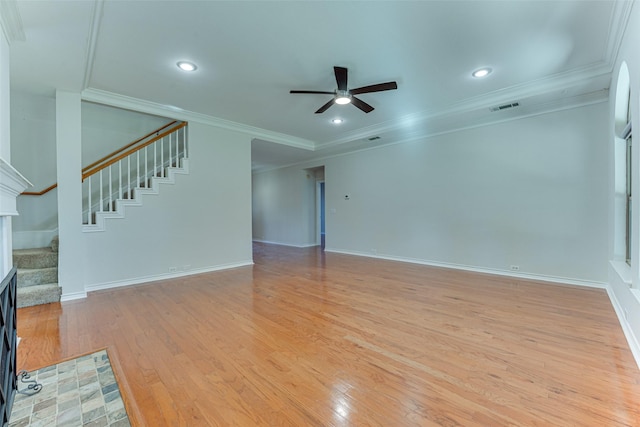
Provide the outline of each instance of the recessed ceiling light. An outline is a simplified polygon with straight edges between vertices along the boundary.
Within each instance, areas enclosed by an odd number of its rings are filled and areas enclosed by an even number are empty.
[[[334,124],[339,124],[343,123],[343,119],[339,118],[335,118],[330,121]]]
[[[482,68],[477,70],[472,73],[472,76],[476,78],[482,78],[488,76],[492,71],[492,69],[490,68]]]
[[[190,62],[185,61],[181,61],[177,63],[177,65],[181,70],[186,71],[195,71],[197,68],[198,67],[194,64]]]

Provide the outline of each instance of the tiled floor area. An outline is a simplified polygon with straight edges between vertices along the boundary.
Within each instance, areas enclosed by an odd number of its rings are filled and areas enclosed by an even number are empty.
[[[102,350],[98,352],[38,370],[31,373],[31,378],[42,384],[43,389],[31,397],[16,392],[9,427],[32,426],[36,427],[53,426],[76,427],[82,426],[99,427],[124,427],[130,425],[121,395],[106,351]],[[19,381],[17,389],[22,390],[28,386]]]

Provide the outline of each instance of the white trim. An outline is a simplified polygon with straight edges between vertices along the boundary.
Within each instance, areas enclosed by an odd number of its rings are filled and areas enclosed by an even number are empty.
[[[263,129],[211,116],[153,102],[139,99],[92,88],[87,88],[82,93],[82,99],[88,101],[146,113],[155,115],[168,116],[179,120],[196,122],[247,134],[255,138],[262,139],[289,146],[313,151],[315,148],[315,143],[310,140]]]
[[[133,279],[128,279],[102,283],[85,286],[86,292],[90,292],[129,286],[153,282],[161,280],[170,279],[224,270],[253,265],[253,260],[248,260],[235,263],[224,264],[216,266],[202,268],[192,269],[188,271],[175,272],[155,275],[145,276]]]
[[[314,243],[309,243],[301,245],[288,243],[271,241],[253,238],[253,242],[260,243],[275,245],[282,246],[300,248],[305,248],[318,246],[320,244]]]
[[[104,6],[104,0],[94,0],[92,15],[93,17],[89,33],[85,62],[85,70],[83,84],[83,89],[86,89],[90,83],[93,70],[95,54],[100,27]]]
[[[616,1],[612,12],[609,27],[607,45],[605,56],[605,61],[612,65],[611,72],[613,72],[613,65],[618,55],[619,50],[622,43],[623,37],[626,31],[631,13],[633,1]]]
[[[62,294],[60,300],[62,302],[84,299],[87,297],[87,292],[71,292],[73,293]]]
[[[324,179],[316,181],[316,189],[315,187],[316,195],[316,207],[315,211],[316,219],[316,245],[322,245],[322,204],[321,189],[321,185],[325,183]],[[325,228],[326,226],[326,216],[325,218]],[[326,193],[325,194],[325,200],[326,198]],[[326,186],[324,190],[326,191]]]
[[[343,133],[341,137],[332,141],[316,144],[316,151],[353,141],[367,138],[371,136],[401,130],[405,123],[411,123],[418,128],[419,123],[469,114],[480,109],[487,109],[491,106],[526,98],[516,93],[492,100],[491,96],[483,96],[462,101],[447,108],[410,114],[400,119],[358,129],[347,133]],[[609,98],[608,90],[604,89],[597,91],[529,106],[523,105],[519,107],[521,113],[506,118],[500,114],[488,114],[476,123],[450,126],[442,130],[434,132],[430,130],[438,126],[422,126],[427,130],[422,130],[403,138],[403,140],[434,136],[466,129],[480,127],[513,120],[576,108],[602,102],[608,102]],[[460,119],[455,123],[468,123],[468,120]],[[526,96],[541,95],[542,92],[530,94]]]
[[[631,327],[625,317],[623,309],[614,292],[610,285],[606,285],[606,290],[624,334],[637,365],[640,369],[640,344]]]
[[[7,162],[0,157],[0,216],[14,216],[18,215],[16,204],[16,199],[26,188],[33,186],[28,180]]]
[[[0,26],[9,45],[10,45],[15,41],[25,41],[26,39],[20,14],[18,8],[16,0],[2,0],[0,3]]]
[[[622,261],[609,261],[610,265],[619,277],[621,281],[628,285],[630,288],[632,285],[632,279],[631,268],[626,262]]]
[[[411,134],[406,134],[402,137],[389,142],[371,146],[362,147],[334,154],[324,155],[319,151],[318,156],[310,159],[272,167],[265,167],[252,170],[253,175],[270,172],[276,170],[303,165],[313,165],[322,166],[326,160],[391,146],[418,141],[422,139],[427,139],[463,131],[471,130],[488,126],[492,126],[517,120],[530,118],[577,108],[608,102],[608,91],[604,90],[591,94],[587,97],[579,97],[581,101],[576,103],[564,104],[560,101],[557,103],[553,103],[554,108],[540,111],[535,111],[510,117],[502,117],[496,116],[495,119],[444,130],[440,131],[422,131]],[[352,139],[345,140],[340,143],[352,141]],[[327,148],[327,146],[321,146],[319,149]],[[545,104],[548,107],[552,104]]]
[[[385,255],[375,255],[363,252],[343,250],[332,248],[325,248],[325,252],[359,256],[415,264],[474,272],[479,273],[511,277],[530,280],[550,282],[553,283],[578,286],[602,289],[605,289],[609,286],[603,282],[598,282],[579,279],[545,275],[526,273],[515,273],[509,270],[486,268],[443,262]]]

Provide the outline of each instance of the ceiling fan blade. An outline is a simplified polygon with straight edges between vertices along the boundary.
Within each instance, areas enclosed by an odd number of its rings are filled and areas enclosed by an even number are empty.
[[[316,111],[315,110],[315,114],[319,114],[324,112],[325,111],[331,106],[334,104],[334,99],[331,99],[330,101],[325,104]]]
[[[297,90],[290,90],[290,93],[293,94],[328,94],[333,95],[336,93],[334,92],[321,91],[317,91]]]
[[[339,91],[346,91],[347,89],[348,72],[347,68],[334,66],[334,71],[338,88]]]
[[[395,81],[391,82],[383,83],[362,87],[350,90],[350,93],[353,95],[367,93],[384,91],[397,89],[397,83]]]
[[[365,102],[357,98],[352,96],[351,101],[352,104],[361,110],[366,113],[368,113],[374,110],[374,107],[373,107]]]

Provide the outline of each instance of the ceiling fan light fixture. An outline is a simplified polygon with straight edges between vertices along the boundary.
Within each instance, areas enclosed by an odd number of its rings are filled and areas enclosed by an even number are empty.
[[[185,61],[180,61],[176,64],[181,70],[186,71],[195,71],[198,67],[193,63]]]
[[[475,78],[482,78],[488,76],[492,71],[492,69],[487,67],[473,71],[472,76]]]

